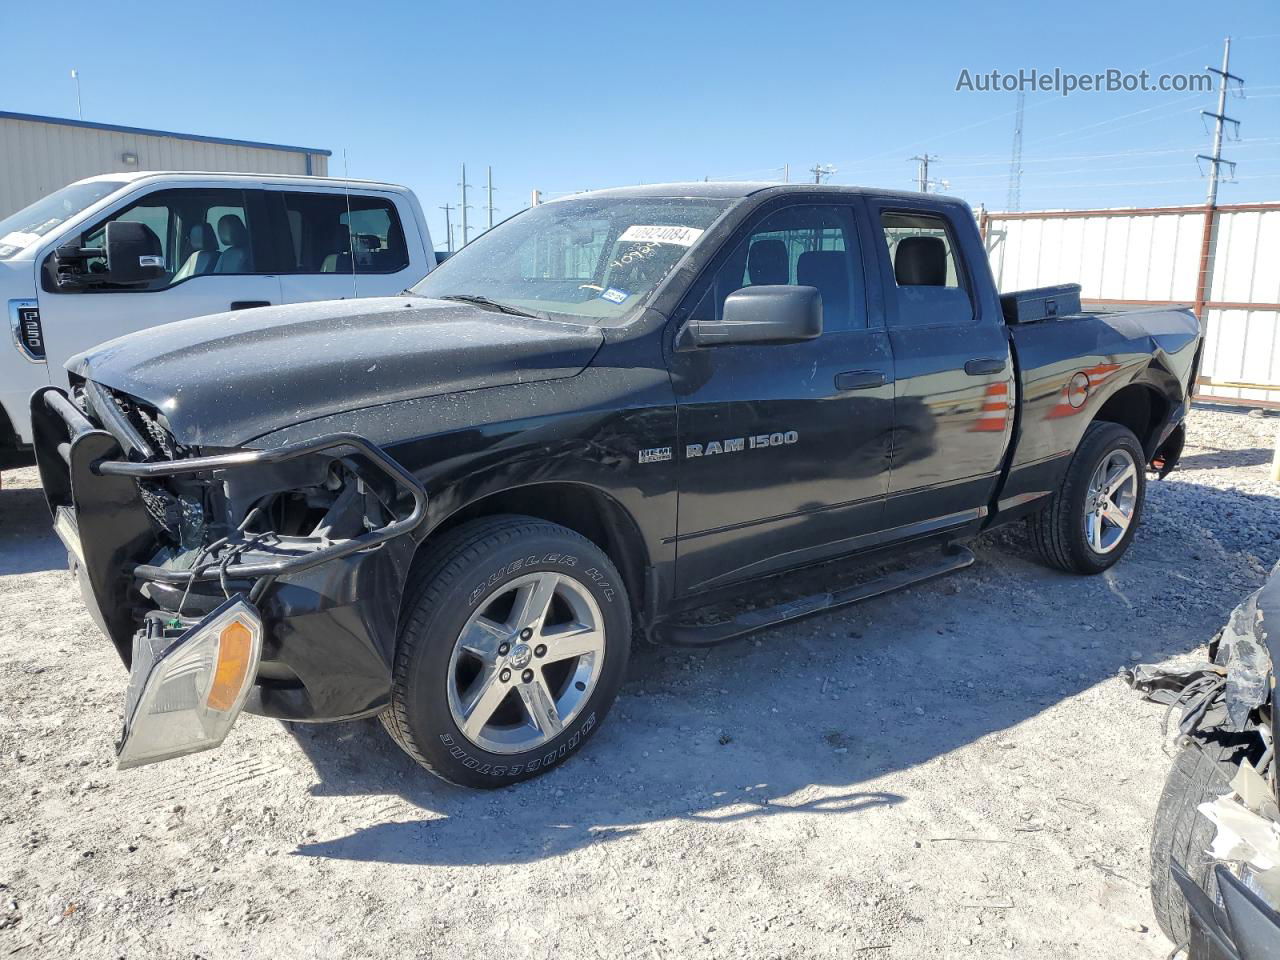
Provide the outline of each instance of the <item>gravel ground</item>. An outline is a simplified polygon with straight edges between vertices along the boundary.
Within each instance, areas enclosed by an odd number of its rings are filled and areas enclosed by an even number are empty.
[[[1155,708],[1114,679],[1120,665],[1186,656],[1199,649],[1280,554],[1280,490],[1267,479],[1277,422],[1223,409],[1196,409],[1182,469],[1150,490],[1145,522],[1127,558],[1110,574],[1085,580],[1049,572],[1034,563],[1020,528],[981,540],[975,566],[941,581],[707,651],[638,649],[616,710],[582,754],[548,776],[500,793],[465,792],[432,779],[397,751],[374,721],[314,727],[243,717],[222,750],[120,774],[111,765],[125,676],[114,653],[83,611],[30,470],[5,474],[0,514],[0,957],[646,957],[1164,957],[1170,948],[1151,918],[1147,889],[1147,836],[1166,767]]]

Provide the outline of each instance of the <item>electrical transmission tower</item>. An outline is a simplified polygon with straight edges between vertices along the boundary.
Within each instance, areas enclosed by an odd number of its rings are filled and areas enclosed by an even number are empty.
[[[471,208],[467,201],[467,190],[470,185],[466,178],[466,167],[464,162],[461,166],[461,180],[459,184],[461,191],[460,215],[461,223],[461,242],[458,249],[467,244],[469,231],[467,211]]]
[[[486,186],[487,194],[487,229],[492,229],[494,222],[494,213],[496,208],[493,203],[493,194],[494,190],[492,172],[492,167],[488,165]]]
[[[926,154],[914,156],[908,159],[918,162],[918,167],[917,182],[919,191],[923,193],[929,193],[932,186],[938,185],[938,182],[929,179],[929,164],[940,159],[939,156]]]
[[[438,208],[445,212],[446,224],[446,241],[447,251],[451,254],[453,251],[453,234],[450,214],[454,207],[448,203]]]
[[[1011,212],[1017,212],[1020,208],[1020,186],[1022,171],[1022,150],[1025,91],[1019,90],[1017,97],[1017,106],[1014,132],[1013,137],[1006,209]]]
[[[1225,123],[1231,123],[1238,139],[1239,121],[1225,115],[1226,98],[1229,82],[1233,80],[1240,84],[1243,90],[1243,78],[1229,73],[1230,37],[1224,40],[1224,51],[1221,70],[1210,66],[1206,70],[1219,75],[1219,84],[1217,108],[1216,112],[1201,111],[1202,115],[1215,119],[1213,156],[1197,155],[1197,160],[1207,160],[1210,165],[1209,183],[1206,201],[1206,205],[1210,207],[1216,205],[1221,165],[1226,164],[1231,170],[1231,175],[1234,176],[1236,163],[1222,159],[1221,152]]]
[[[824,179],[829,180],[830,177],[837,172],[837,168],[829,164],[816,164],[808,171],[814,175],[814,183],[819,184],[823,183]]]

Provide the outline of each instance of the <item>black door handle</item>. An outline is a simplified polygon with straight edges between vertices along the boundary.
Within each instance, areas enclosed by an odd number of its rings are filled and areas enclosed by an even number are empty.
[[[836,389],[842,391],[869,389],[885,385],[886,381],[886,376],[883,371],[873,370],[858,370],[837,374],[834,379]]]
[[[244,301],[234,301],[230,303],[230,310],[234,311],[238,310],[269,306],[271,305],[270,301],[263,300],[259,301],[249,300]]]
[[[964,366],[965,373],[972,376],[993,375],[1004,371],[1007,362],[1002,358],[976,358],[966,362]]]

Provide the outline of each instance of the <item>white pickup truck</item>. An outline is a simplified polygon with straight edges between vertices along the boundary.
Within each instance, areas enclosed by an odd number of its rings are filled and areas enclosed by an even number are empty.
[[[66,386],[65,361],[95,344],[141,329],[186,318],[260,306],[396,294],[424,277],[438,263],[421,206],[410,189],[391,184],[294,176],[158,172],[104,175],[75,182],[0,221],[0,304],[4,304],[12,332],[10,349],[0,349],[0,470],[32,462],[29,397],[38,386]]]

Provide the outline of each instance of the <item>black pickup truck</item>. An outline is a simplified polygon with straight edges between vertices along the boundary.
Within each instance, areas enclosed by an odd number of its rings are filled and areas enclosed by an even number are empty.
[[[699,183],[604,190],[533,207],[484,234],[400,297],[264,308],[183,321],[108,342],[70,361],[71,393],[47,387],[31,398],[38,462],[56,529],[67,545],[88,607],[131,671],[118,765],[133,766],[221,744],[241,709],[294,721],[333,721],[379,714],[394,739],[423,766],[454,782],[491,788],[541,773],[573,753],[605,717],[622,680],[633,636],[685,644],[708,643],[839,605],[972,562],[964,542],[994,525],[1026,518],[1045,561],[1068,572],[1099,573],[1125,553],[1140,518],[1147,474],[1174,468],[1203,336],[1190,310],[1080,313],[1077,287],[999,296],[969,207],[945,197],[848,188]],[[928,543],[942,549],[923,566],[770,606],[740,602],[763,594],[761,580],[851,555],[892,556]],[[712,602],[741,611],[718,619],[690,614]]]

